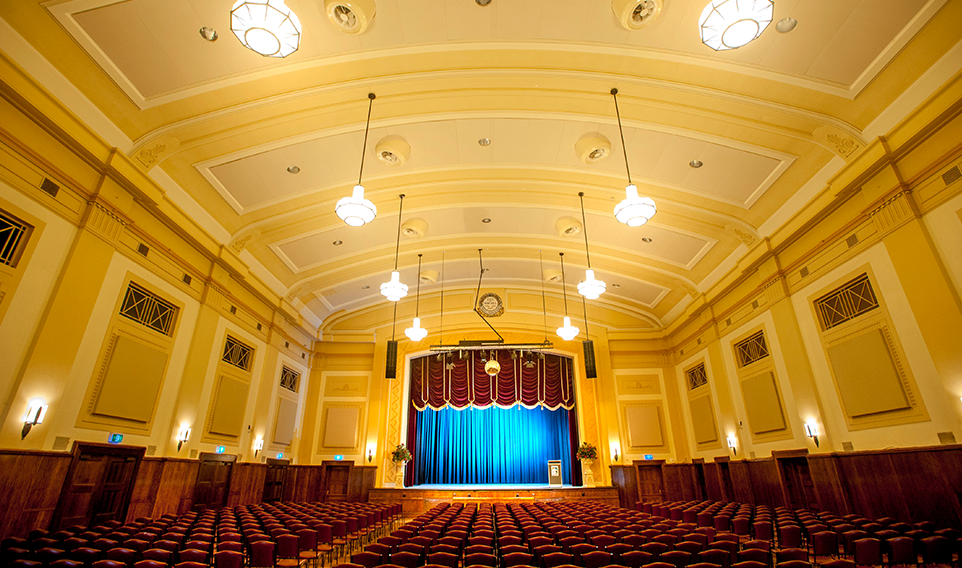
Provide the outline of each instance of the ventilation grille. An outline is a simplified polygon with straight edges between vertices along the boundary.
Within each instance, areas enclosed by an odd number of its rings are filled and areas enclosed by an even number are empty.
[[[46,178],[44,178],[40,186],[41,190],[53,197],[57,196],[59,192],[60,186],[56,183]]]
[[[808,276],[810,272],[809,271],[808,267],[803,267],[799,272],[801,278],[804,278]]]
[[[300,374],[293,370],[283,365],[280,382],[280,386],[292,392],[297,393]]]
[[[4,212],[0,212],[0,264],[15,267],[20,257],[27,240],[26,238],[29,233],[31,226],[9,215]]]
[[[739,367],[743,367],[769,356],[769,351],[767,347],[763,331],[760,331],[734,345]]]
[[[176,307],[131,281],[128,286],[119,314],[154,330],[169,336],[171,334],[177,311]]]
[[[879,304],[867,274],[863,274],[832,292],[815,301],[824,331],[830,329],[855,318],[879,307]]]
[[[149,251],[149,247],[142,243],[138,245],[138,253],[145,257],[148,255]]]
[[[222,361],[246,371],[250,370],[252,362],[253,348],[246,345],[229,335],[228,335],[223,354]]]
[[[154,456],[156,453],[156,445],[148,445],[146,448],[145,455],[148,456]]]
[[[192,278],[189,274],[184,274],[182,281],[187,285],[190,285],[192,282]]]
[[[55,438],[52,449],[56,451],[63,451],[67,449],[71,438],[59,436]]]
[[[958,166],[954,166],[943,174],[942,178],[946,186],[954,182],[962,178],[962,173]]]
[[[758,301],[756,300],[751,303],[753,309],[758,309],[759,305]]]
[[[852,442],[843,442],[842,444],[843,448],[843,451],[854,451],[854,447]]]
[[[708,381],[706,369],[704,363],[701,363],[685,372],[688,384],[689,390],[693,390],[702,386],[706,385]]]
[[[198,455],[198,450],[196,449],[192,449],[191,451],[190,449],[189,458],[192,459],[196,459]]]
[[[953,432],[949,431],[950,432],[940,432],[937,434],[941,445],[952,445],[956,444],[956,440],[955,436]]]
[[[849,236],[846,240],[846,245],[850,248],[856,245],[859,241],[858,236],[854,234]]]
[[[232,315],[236,315],[237,311],[237,307],[232,305],[229,310]]]
[[[262,325],[261,323],[257,323],[256,325],[256,329],[259,331],[263,330],[262,329]]]

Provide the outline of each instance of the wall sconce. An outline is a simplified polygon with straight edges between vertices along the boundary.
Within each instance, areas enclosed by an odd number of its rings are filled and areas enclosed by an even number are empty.
[[[254,456],[257,457],[259,453],[263,448],[263,439],[261,438],[257,438],[259,439],[256,439],[253,446],[254,452]]]
[[[804,424],[806,436],[812,438],[816,446],[819,447],[818,432],[817,425],[813,423],[806,423]]]
[[[613,446],[613,459],[614,463],[619,461],[620,453],[620,449],[618,445],[617,444]]]
[[[727,438],[728,447],[731,449],[734,455],[737,455],[737,451],[736,447],[737,441],[735,437],[731,435],[730,434]]]
[[[182,447],[185,442],[189,441],[190,436],[191,432],[191,428],[187,428],[185,427],[180,430],[177,437],[178,444],[177,445],[177,450],[180,451]]]
[[[21,433],[23,437],[20,439],[24,439],[34,425],[42,423],[48,408],[48,405],[42,400],[37,399],[30,402],[28,410],[24,418],[24,424]]]
[[[367,458],[367,460],[370,464],[373,460],[374,454],[373,452],[373,449],[369,448],[368,451]]]

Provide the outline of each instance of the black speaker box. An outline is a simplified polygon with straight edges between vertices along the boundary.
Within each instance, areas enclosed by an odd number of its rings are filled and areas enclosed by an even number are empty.
[[[386,364],[385,377],[388,379],[395,379],[397,376],[397,356],[398,342],[394,340],[388,340],[387,345]]]
[[[593,379],[597,377],[596,364],[592,340],[585,340],[583,343],[586,374],[586,378]]]

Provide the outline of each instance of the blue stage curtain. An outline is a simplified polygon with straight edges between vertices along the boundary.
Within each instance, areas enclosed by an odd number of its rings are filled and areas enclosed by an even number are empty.
[[[472,408],[461,410],[450,408],[417,412],[414,458],[409,467],[413,469],[413,484],[548,484],[547,461],[561,459],[564,484],[571,484],[571,450],[569,424],[569,410],[561,409],[552,411],[540,407],[531,409],[518,405],[509,409],[494,406],[482,409]]]

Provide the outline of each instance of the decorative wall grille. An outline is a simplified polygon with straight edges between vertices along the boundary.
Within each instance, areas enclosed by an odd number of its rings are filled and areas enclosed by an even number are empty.
[[[297,392],[299,377],[300,374],[293,370],[283,365],[281,375],[280,386],[295,393]]]
[[[769,351],[766,344],[763,330],[760,331],[740,342],[735,345],[735,350],[738,361],[739,367],[743,367],[769,356]]]
[[[246,371],[249,371],[252,363],[253,349],[232,337],[228,335],[224,350],[222,361]]]
[[[169,336],[171,334],[177,311],[176,307],[131,281],[128,286],[120,311],[120,315],[124,316],[150,328]]]
[[[701,363],[685,372],[688,383],[689,389],[690,391],[707,384],[708,381],[706,369],[704,363]]]
[[[879,304],[867,274],[863,274],[834,291],[816,300],[815,304],[824,330],[830,329],[872,310],[878,308]]]
[[[23,246],[26,242],[25,237],[31,226],[8,215],[0,211],[0,263],[9,266],[15,266]]]

